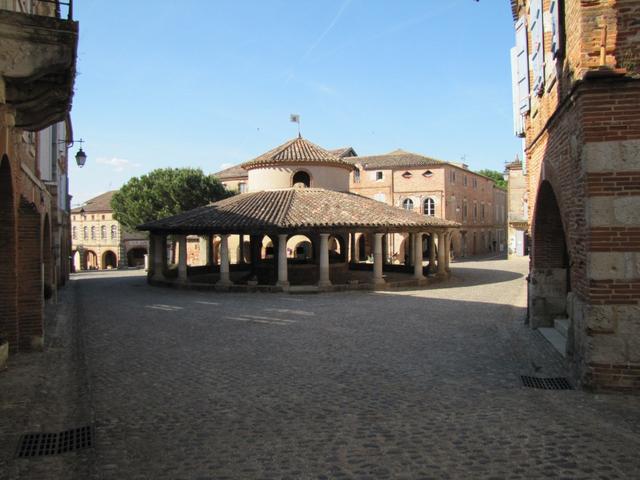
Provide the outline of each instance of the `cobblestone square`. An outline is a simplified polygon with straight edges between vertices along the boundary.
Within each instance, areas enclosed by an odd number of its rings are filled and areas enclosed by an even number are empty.
[[[173,290],[148,286],[140,272],[77,274],[70,288],[74,289],[87,373],[91,421],[96,421],[96,448],[74,454],[83,467],[78,475],[99,479],[298,479],[347,478],[369,479],[466,478],[638,478],[640,474],[640,398],[631,396],[596,395],[579,391],[548,391],[523,388],[519,375],[565,376],[564,361],[540,335],[524,325],[526,260],[486,260],[453,264],[453,280],[421,290],[336,293],[309,295],[265,294],[230,294]]]

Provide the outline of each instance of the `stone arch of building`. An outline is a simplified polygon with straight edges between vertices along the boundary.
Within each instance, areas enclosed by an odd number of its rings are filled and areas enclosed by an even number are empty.
[[[311,176],[309,172],[303,169],[299,169],[292,175],[291,184],[294,187],[304,187],[309,188],[311,185]]]
[[[567,308],[567,295],[571,290],[571,282],[570,259],[567,246],[564,224],[556,194],[552,185],[549,181],[545,179],[540,185],[537,196],[532,227],[533,233],[533,241],[531,261],[530,303],[530,320],[533,327],[553,325],[554,317],[565,316]]]
[[[149,253],[146,247],[133,247],[127,251],[127,265],[130,267],[137,267],[144,266],[144,256]]]
[[[314,261],[314,251],[312,239],[306,235],[300,234],[290,236],[287,240],[287,257],[300,261]]]
[[[12,351],[17,350],[18,338],[17,293],[17,276],[16,261],[17,257],[15,205],[13,183],[9,158],[5,154],[0,159],[0,219],[0,246],[4,257],[0,265],[0,283],[2,287],[0,294],[0,335],[6,338]]]
[[[111,250],[106,250],[102,255],[102,264],[101,262],[102,269],[113,269],[117,268],[117,257],[116,253]]]
[[[85,250],[82,260],[81,268],[84,270],[97,270],[99,267],[98,256],[95,251],[91,250]]]
[[[346,252],[347,254],[347,241],[343,235],[338,234],[334,234],[329,236],[328,240],[329,254],[329,258],[330,262],[343,262],[347,261]]]
[[[272,238],[268,235],[263,235],[261,242],[262,247],[261,250],[261,259],[272,258],[275,256],[275,245]]]

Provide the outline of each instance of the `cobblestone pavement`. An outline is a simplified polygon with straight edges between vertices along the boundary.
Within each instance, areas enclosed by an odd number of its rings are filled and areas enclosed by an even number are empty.
[[[147,286],[140,273],[120,272],[78,275],[75,280],[96,431],[96,449],[90,453],[91,479],[259,479],[580,478],[640,478],[640,398],[569,391],[545,391],[522,388],[519,374],[565,375],[563,360],[538,333],[524,326],[526,260],[482,260],[453,264],[453,280],[424,289],[395,292],[351,292],[314,295],[242,294],[182,291]]]

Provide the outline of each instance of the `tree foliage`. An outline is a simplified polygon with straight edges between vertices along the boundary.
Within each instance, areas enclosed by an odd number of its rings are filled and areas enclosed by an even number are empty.
[[[487,169],[483,169],[476,172],[481,175],[488,177],[494,180],[497,186],[507,189],[507,182],[504,178],[502,173],[498,171],[494,170]]]
[[[111,203],[115,219],[119,221],[127,230],[131,231],[141,224],[180,213],[233,195],[214,177],[205,175],[201,169],[185,168],[164,168],[155,170],[145,175],[130,179],[113,197]]]

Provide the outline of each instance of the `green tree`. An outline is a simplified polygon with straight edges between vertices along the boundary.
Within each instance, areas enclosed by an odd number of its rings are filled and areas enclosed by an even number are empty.
[[[487,169],[483,169],[476,172],[481,175],[488,177],[494,180],[497,186],[507,189],[507,182],[504,178],[502,173],[498,171],[494,170]]]
[[[115,218],[129,231],[135,230],[136,226],[151,221],[180,213],[233,195],[214,177],[205,175],[201,169],[185,168],[164,168],[155,170],[145,175],[130,179],[113,197],[111,203]]]

